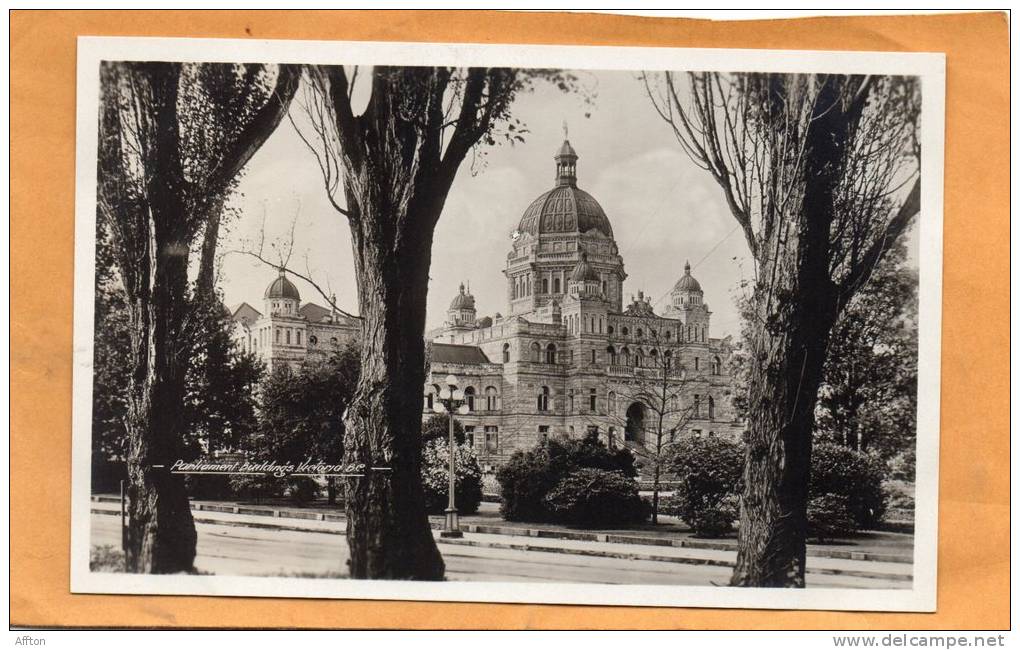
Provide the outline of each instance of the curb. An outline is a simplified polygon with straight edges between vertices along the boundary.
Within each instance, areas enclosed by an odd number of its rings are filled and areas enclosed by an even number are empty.
[[[683,538],[648,537],[637,535],[531,528],[462,522],[460,528],[466,532],[512,536],[628,544],[726,551],[736,551],[736,543]],[[347,519],[342,514],[309,512],[305,511],[257,506],[222,505],[207,503],[191,503],[192,510],[203,512],[219,512],[231,514],[336,522],[342,522]],[[830,549],[809,546],[806,550],[806,556],[834,559],[913,564],[912,555]],[[252,522],[251,527],[265,527],[296,531],[327,532],[322,530],[288,526],[284,524],[262,524]],[[92,496],[92,501],[98,503],[119,503],[119,497]],[[430,527],[435,530],[443,527],[442,521],[430,521]],[[224,523],[220,520],[196,517],[196,521]]]
[[[535,552],[541,552],[618,559],[651,561],[704,566],[733,567],[734,561],[706,558],[698,558],[588,549],[579,549],[540,545],[527,543],[491,542],[440,537],[435,539],[437,544]],[[230,521],[197,515],[194,522],[220,525],[334,535],[342,535],[346,532],[342,530],[312,528],[274,523]],[[912,574],[901,574],[826,568],[806,568],[807,573],[912,582]],[[117,511],[92,508],[91,514],[119,516]],[[466,532],[485,533],[479,530],[469,530],[480,526],[462,526]],[[606,541],[604,540],[580,540],[584,541]],[[432,526],[434,530],[443,526]],[[732,551],[733,549],[715,549]]]

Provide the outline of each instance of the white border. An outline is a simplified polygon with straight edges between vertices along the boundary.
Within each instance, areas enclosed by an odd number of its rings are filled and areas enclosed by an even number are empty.
[[[935,611],[936,599],[938,478],[940,380],[945,62],[944,54],[513,45],[95,37],[82,37],[78,40],[76,213],[71,546],[71,591],[77,593],[167,594],[580,604],[887,611]],[[870,73],[916,75],[922,77],[922,205],[920,229],[918,440],[913,588],[900,590],[829,589],[767,590],[726,587],[442,582],[335,580],[264,577],[107,574],[89,572],[91,395],[93,348],[96,180],[99,61],[104,60],[244,61],[287,63],[550,67],[572,69]]]

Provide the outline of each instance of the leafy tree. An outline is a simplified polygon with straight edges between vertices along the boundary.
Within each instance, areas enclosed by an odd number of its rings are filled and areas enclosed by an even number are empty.
[[[639,496],[637,483],[621,471],[589,468],[580,468],[568,474],[556,484],[543,499],[545,506],[554,519],[567,524],[584,528],[623,526],[643,522],[648,518],[651,506]]]
[[[687,437],[673,447],[669,469],[676,478],[677,483],[667,508],[669,512],[683,519],[700,536],[719,536],[729,531],[738,515],[738,496],[742,488],[741,483],[744,464],[744,452],[742,446],[719,437]]]
[[[128,496],[127,567],[134,573],[170,573],[191,570],[195,554],[196,534],[183,478],[164,469],[186,452],[184,402],[191,349],[188,343],[188,320],[196,311],[190,294],[188,277],[190,250],[203,230],[215,241],[215,237],[205,227],[232,188],[238,174],[280,121],[297,87],[298,75],[289,65],[276,68],[275,83],[234,74],[235,94],[251,100],[252,112],[229,110],[223,87],[203,86],[202,69],[208,65],[232,68],[229,64],[187,64],[168,62],[103,62],[100,71],[101,88],[98,151],[97,224],[107,232],[127,303],[130,344],[126,426],[128,434]],[[208,138],[207,144],[196,144],[196,133]]]
[[[516,451],[504,465],[497,470],[497,479],[501,487],[502,504],[500,513],[507,521],[523,521],[542,522],[555,520],[555,516],[549,510],[545,501],[546,495],[570,473],[581,468],[588,468],[619,472],[631,479],[637,476],[633,454],[627,449],[610,449],[598,439],[598,432],[589,432],[582,438],[574,439],[563,436],[541,441],[532,449]]]
[[[422,444],[427,445],[432,442],[439,440],[448,441],[449,435],[449,414],[444,413],[434,415],[424,422],[422,426]],[[454,434],[455,442],[459,445],[463,445],[465,441],[465,435],[464,428],[460,421],[454,418]]]
[[[892,249],[834,326],[818,401],[817,426],[821,439],[833,441],[861,451],[875,450],[886,460],[913,448],[916,443],[917,339],[917,271],[904,267],[905,249],[901,244]]]
[[[352,400],[360,371],[360,352],[354,344],[336,348],[326,359],[308,359],[296,371],[286,364],[277,365],[262,386],[262,402],[257,436],[253,442],[252,449],[258,457],[286,462],[301,462],[309,459],[336,464],[342,460],[344,431],[343,414]]]
[[[748,302],[751,319],[747,450],[737,560],[731,582],[734,586],[803,587],[806,555],[807,508],[816,405],[832,329],[892,245],[904,234],[920,210],[920,85],[917,78],[873,75],[668,73],[647,77],[649,97],[690,158],[716,181],[738,226],[742,229],[755,267],[753,290]]]
[[[423,479],[427,512],[431,514],[441,514],[447,509],[449,493],[449,444],[445,438],[437,438],[423,445]],[[455,502],[459,514],[466,515],[476,513],[482,500],[482,471],[471,448],[459,443],[454,453],[455,473]]]
[[[347,537],[352,578],[442,579],[445,567],[429,528],[423,496],[421,472],[421,391],[425,378],[424,338],[426,302],[433,235],[451,186],[464,159],[478,146],[523,140],[523,126],[509,114],[514,99],[542,77],[567,90],[572,78],[557,71],[524,71],[507,68],[392,67],[376,65],[359,77],[359,67],[308,66],[304,102],[311,127],[299,130],[320,164],[328,199],[350,227],[364,338],[360,384],[347,415],[346,462],[390,468],[346,484]],[[368,101],[358,115],[353,102],[355,83],[360,77],[369,83]]]
[[[883,487],[885,472],[883,465],[877,457],[854,450],[838,444],[820,443],[815,445],[812,461],[810,487],[812,496],[835,495],[845,497],[847,507],[858,529],[871,529],[881,520],[886,508],[887,495]]]
[[[837,494],[826,493],[811,497],[808,504],[808,514],[809,534],[824,543],[835,538],[844,537],[853,533],[856,528],[856,523],[850,509],[848,496]]]

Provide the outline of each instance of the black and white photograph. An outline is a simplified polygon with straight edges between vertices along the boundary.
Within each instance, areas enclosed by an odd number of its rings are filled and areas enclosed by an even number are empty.
[[[934,54],[95,37],[79,39],[71,589],[75,592],[902,611],[931,611],[935,608],[939,426],[944,58]]]

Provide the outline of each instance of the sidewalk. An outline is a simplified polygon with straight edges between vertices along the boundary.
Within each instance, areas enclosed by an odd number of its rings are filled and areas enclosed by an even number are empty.
[[[446,546],[465,546],[610,558],[725,567],[733,567],[735,559],[735,544],[718,543],[701,540],[677,539],[675,544],[663,544],[660,539],[575,531],[562,531],[461,523],[466,537],[459,539],[447,539],[436,536],[437,543]],[[218,503],[193,503],[193,513],[196,523],[231,525],[287,531],[342,535],[346,529],[345,518],[329,512],[309,512],[305,510],[241,506]],[[912,565],[899,556],[891,560],[883,560],[874,553],[855,553],[853,557],[812,554],[809,548],[807,573],[877,579],[908,583],[912,580]],[[93,497],[92,513],[119,516],[119,500],[114,497]],[[433,528],[438,529],[441,525],[434,521]]]

